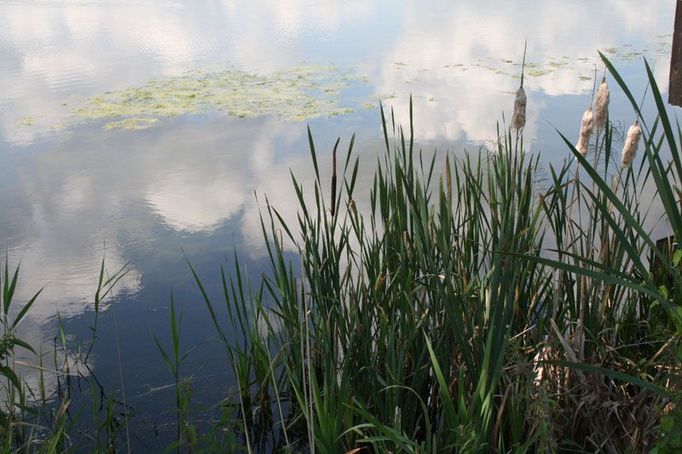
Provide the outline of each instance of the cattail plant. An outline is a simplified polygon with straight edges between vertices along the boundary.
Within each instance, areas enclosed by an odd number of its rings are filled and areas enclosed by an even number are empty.
[[[594,116],[592,106],[589,106],[582,116],[581,125],[578,142],[576,145],[576,149],[584,156],[587,154],[588,150],[589,141],[593,132],[594,126]]]
[[[629,127],[625,141],[622,152],[621,164],[625,167],[629,167],[634,159],[635,158],[642,132],[638,119]]]
[[[594,127],[599,131],[605,127],[608,113],[608,108],[610,97],[610,92],[605,77],[603,77],[595,96],[594,113]]]
[[[520,88],[516,91],[513,114],[511,123],[513,128],[519,131],[524,128],[526,121],[526,112],[527,98],[523,87],[524,77],[525,58],[526,54],[527,40],[524,46],[524,51],[522,65]]]

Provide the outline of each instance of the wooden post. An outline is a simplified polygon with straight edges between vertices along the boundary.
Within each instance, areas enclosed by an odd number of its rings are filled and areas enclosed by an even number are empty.
[[[673,40],[671,58],[670,74],[669,93],[669,103],[678,106],[682,106],[682,0],[677,0],[675,18]]]

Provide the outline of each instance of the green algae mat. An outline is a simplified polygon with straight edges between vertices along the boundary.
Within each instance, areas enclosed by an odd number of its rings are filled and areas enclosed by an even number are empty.
[[[239,118],[269,115],[286,120],[297,121],[352,112],[351,108],[340,106],[339,99],[341,90],[350,86],[352,82],[363,80],[355,76],[341,73],[333,67],[310,65],[303,65],[293,68],[264,75],[233,69],[211,71],[195,70],[181,76],[155,79],[142,86],[113,91],[91,98],[81,107],[73,112],[82,119],[97,119],[106,120],[104,126],[108,129],[144,129],[152,126],[163,118],[217,111]]]

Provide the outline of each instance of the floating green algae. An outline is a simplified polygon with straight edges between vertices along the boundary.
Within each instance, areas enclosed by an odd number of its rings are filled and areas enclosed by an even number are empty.
[[[181,76],[152,80],[144,86],[109,92],[89,99],[85,105],[74,112],[82,118],[110,120],[105,123],[105,129],[144,129],[154,126],[160,119],[182,115],[219,111],[238,118],[272,115],[287,120],[305,120],[322,116],[333,116],[352,112],[349,108],[340,106],[338,100],[340,91],[359,79],[347,74],[341,74],[333,67],[309,65],[302,65],[289,70],[279,71],[264,75],[233,69],[214,71],[191,71]]]
[[[34,122],[34,120],[33,118],[29,116],[25,116],[20,119],[17,124],[21,126],[26,126],[24,127],[32,126]]]
[[[548,62],[548,66],[555,69],[563,68],[568,67],[569,63],[563,60],[561,61],[552,61]]]
[[[644,54],[643,52],[635,51],[629,51],[629,52],[622,54],[621,58],[625,61],[633,61],[638,59],[642,57]]]
[[[530,77],[541,77],[552,73],[554,71],[551,69],[531,69],[527,71],[526,70],[526,75]]]
[[[156,118],[133,117],[117,121],[108,122],[105,126],[106,129],[119,129],[140,130],[150,128],[160,121]]]

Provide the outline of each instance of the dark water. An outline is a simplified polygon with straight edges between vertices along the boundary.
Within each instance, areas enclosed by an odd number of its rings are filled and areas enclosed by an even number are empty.
[[[529,39],[525,88],[529,98],[525,139],[530,150],[542,152],[544,161],[561,162],[568,153],[555,132],[555,127],[573,138],[591,95],[595,67],[602,74],[596,50],[602,49],[623,73],[635,94],[644,94],[643,55],[652,63],[661,88],[666,91],[674,2],[627,0],[602,2],[543,0],[523,2],[469,1],[175,1],[0,0],[0,245],[22,269],[19,298],[24,300],[44,285],[44,293],[22,328],[27,339],[48,349],[56,331],[56,314],[62,316],[74,348],[89,335],[99,267],[103,255],[110,274],[127,264],[128,274],[113,291],[102,313],[92,363],[99,380],[116,394],[121,389],[120,364],[127,398],[137,412],[133,433],[152,447],[174,435],[167,426],[173,395],[160,387],[171,383],[152,338],[167,340],[170,293],[184,310],[183,344],[193,349],[184,371],[195,378],[196,401],[217,402],[230,382],[226,357],[213,338],[214,333],[185,261],[192,261],[213,295],[218,293],[218,265],[231,269],[234,248],[254,279],[268,268],[258,218],[264,195],[290,220],[295,219],[296,199],[290,185],[289,168],[309,187],[312,181],[305,125],[310,126],[321,150],[329,150],[338,135],[345,147],[352,134],[357,133],[357,153],[370,163],[381,146],[378,100],[395,109],[397,121],[407,123],[409,94],[414,96],[416,141],[426,149],[454,150],[475,149],[495,138],[497,122],[509,116],[518,79],[524,39]],[[612,80],[611,121],[627,126],[635,117]],[[248,86],[250,79],[261,79],[268,91]],[[368,165],[359,177],[366,185],[372,170]],[[145,90],[151,101],[139,105],[140,90]],[[155,426],[159,422],[160,438],[149,437]],[[190,90],[199,96],[176,101]]]

